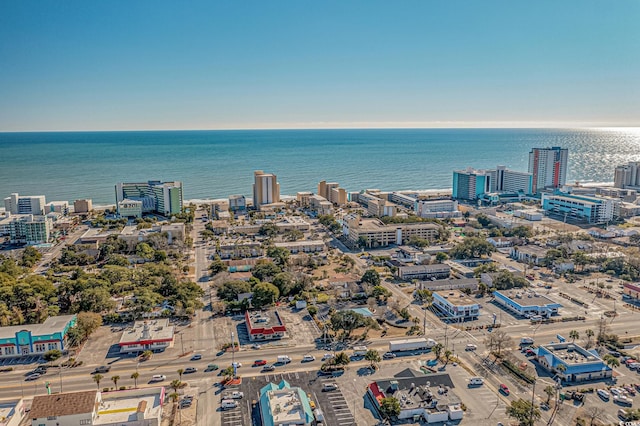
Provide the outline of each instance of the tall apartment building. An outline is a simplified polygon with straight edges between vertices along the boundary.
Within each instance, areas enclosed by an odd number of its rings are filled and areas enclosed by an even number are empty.
[[[22,214],[43,215],[44,213],[46,201],[44,195],[34,196],[21,196],[17,193],[12,193],[10,196],[4,199],[5,210],[12,214]]]
[[[11,215],[0,221],[0,235],[8,235],[11,243],[18,244],[40,244],[49,242],[53,226],[53,222],[51,218],[47,216],[36,216],[29,214],[23,215]]]
[[[91,199],[80,199],[74,201],[74,213],[87,213],[93,210],[92,201]]]
[[[640,162],[630,162],[623,165],[616,166],[614,173],[614,187],[616,188],[625,189],[629,188],[634,189],[640,189]]]
[[[253,205],[255,209],[260,210],[260,206],[276,203],[280,201],[280,186],[277,180],[277,175],[264,173],[262,170],[254,171],[253,198]]]
[[[495,170],[490,170],[491,180],[490,184],[491,188],[491,192],[522,192],[528,195],[533,193],[533,177],[532,173],[515,171],[507,169],[505,166],[498,165]]]
[[[538,193],[547,188],[559,188],[565,185],[568,163],[568,148],[552,147],[550,148],[532,148],[529,154],[529,171],[533,176],[533,193]]]
[[[476,170],[472,168],[467,168],[469,169],[454,171],[453,174],[453,188],[452,197],[455,199],[472,200],[476,200],[482,195],[491,191],[491,177],[490,173],[484,170]]]
[[[145,183],[119,183],[115,185],[116,203],[118,205],[125,200],[142,201],[142,213],[152,212],[167,216],[180,213],[183,207],[183,190],[182,183],[178,181],[171,182],[149,181]]]
[[[326,199],[333,204],[341,206],[347,204],[347,195],[346,190],[340,187],[339,183],[333,182],[320,181],[318,185],[318,194]]]
[[[553,194],[542,194],[542,207],[546,214],[558,217],[564,220],[575,220],[593,224],[604,223],[612,220],[619,215],[621,201],[616,199],[596,197],[563,193],[555,193]]]

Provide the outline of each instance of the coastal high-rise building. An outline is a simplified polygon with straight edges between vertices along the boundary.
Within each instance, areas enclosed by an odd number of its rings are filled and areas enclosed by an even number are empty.
[[[568,163],[568,148],[552,147],[550,148],[532,148],[529,154],[529,171],[533,176],[533,193],[538,193],[547,188],[559,188],[565,185]]]
[[[280,201],[280,187],[276,175],[264,173],[262,170],[254,171],[253,198],[253,207],[259,211],[261,206],[276,203]]]
[[[34,196],[21,196],[17,193],[12,193],[10,196],[4,199],[5,210],[12,214],[20,214],[43,215],[44,213],[46,201],[44,195]]]
[[[640,189],[640,162],[630,162],[623,165],[616,166],[614,173],[614,187],[622,189]]]
[[[9,236],[9,242],[17,244],[27,244],[32,245],[37,244],[48,243],[51,236],[51,231],[53,227],[53,222],[51,218],[47,216],[24,214],[19,214],[6,217],[0,221],[0,235],[5,235]]]
[[[495,170],[490,170],[489,172],[491,176],[491,192],[510,192],[514,193],[521,192],[528,195],[533,193],[533,174],[526,172],[520,172],[507,169],[505,166],[498,165]]]
[[[340,187],[339,183],[335,182],[331,182],[321,181],[318,185],[318,195],[319,195],[334,204],[341,206],[347,204],[347,195],[346,190]]]
[[[178,181],[171,182],[149,181],[145,183],[119,183],[115,185],[116,203],[118,206],[125,200],[142,201],[142,213],[153,212],[166,216],[181,213],[183,205],[183,192],[182,183]]]
[[[475,200],[484,194],[490,192],[491,188],[491,175],[488,171],[482,170],[476,170],[472,168],[467,168],[469,169],[454,171],[453,174],[453,184],[452,199]]]
[[[92,201],[91,199],[80,199],[74,201],[74,213],[87,213],[93,210]]]

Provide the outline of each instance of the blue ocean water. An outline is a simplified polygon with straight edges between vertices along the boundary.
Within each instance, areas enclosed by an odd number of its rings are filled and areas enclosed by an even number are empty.
[[[612,181],[614,167],[625,162],[640,160],[640,131],[635,129],[423,129],[311,130],[199,131],[94,132],[0,133],[0,198],[16,192],[26,195],[45,194],[48,200],[71,200],[91,197],[96,205],[114,203],[114,183],[124,181],[183,180],[185,198],[222,198],[232,194],[252,194],[253,170],[261,169],[278,175],[282,194],[294,194],[298,191],[315,191],[319,180],[336,181],[349,191],[376,188],[386,190],[450,188],[453,170],[469,167],[485,168],[503,165],[515,170],[527,171],[529,150],[533,147],[560,146],[569,148],[569,181]]]

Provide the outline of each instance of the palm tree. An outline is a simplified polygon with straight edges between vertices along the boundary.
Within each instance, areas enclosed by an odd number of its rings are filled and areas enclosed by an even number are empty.
[[[137,371],[133,373],[132,373],[130,377],[134,380],[134,387],[137,388],[137,381],[140,375]]]
[[[617,358],[610,354],[606,354],[603,358],[603,361],[612,369],[620,366],[620,362]]]
[[[120,378],[120,376],[118,375],[114,375],[116,376],[112,376],[111,379],[114,383],[114,388],[117,389],[117,384]]]
[[[560,375],[561,375],[564,380],[564,374],[563,374],[566,370],[566,366],[563,364],[558,364],[555,368],[556,372]]]
[[[453,354],[452,351],[447,349],[444,353],[444,357],[446,362],[445,365],[449,362]]]
[[[339,352],[333,360],[335,365],[347,365],[351,362],[348,356],[345,352]]]
[[[574,341],[579,338],[579,332],[576,330],[571,330],[569,333],[569,338],[573,339],[572,340],[572,342],[576,342]]]
[[[176,392],[174,392],[168,395],[168,397],[175,403],[177,403],[179,396],[180,395]]]
[[[588,328],[585,332],[585,333],[587,337],[587,341],[585,345],[586,350],[587,349],[590,349],[592,345],[592,340],[595,334],[593,330],[589,329]]]
[[[549,404],[551,397],[553,397],[555,393],[555,389],[553,386],[549,385],[544,388],[544,392],[548,395],[547,396],[546,404]]]
[[[377,364],[382,360],[378,351],[373,349],[371,349],[366,352],[364,356],[365,360],[369,361],[372,369],[374,370],[377,368]]]
[[[181,381],[182,377],[183,373],[184,373],[184,369],[181,368],[177,370],[177,373],[179,374],[179,378]]]
[[[103,378],[104,377],[100,374],[95,374],[93,377],[93,379],[96,383],[98,388],[100,387],[100,382]]]
[[[186,383],[182,382],[179,380],[173,380],[170,384],[169,386],[175,391],[173,392],[177,392],[177,390],[182,388],[186,386]]]
[[[432,351],[435,355],[437,360],[438,359],[439,359],[443,349],[444,349],[444,346],[442,344],[438,343],[437,344],[433,346]]]
[[[234,371],[232,366],[230,366],[221,371],[222,376],[224,376],[226,380],[228,380],[232,378],[234,374]]]

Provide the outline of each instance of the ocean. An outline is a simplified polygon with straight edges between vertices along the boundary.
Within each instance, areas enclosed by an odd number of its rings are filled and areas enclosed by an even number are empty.
[[[533,147],[561,146],[569,149],[568,182],[611,182],[616,165],[640,160],[640,128],[614,128],[610,129],[404,129],[187,131],[0,133],[0,197],[4,198],[14,191],[24,195],[45,195],[48,201],[91,198],[96,205],[114,204],[114,186],[116,182],[159,180],[183,182],[185,199],[223,198],[231,194],[251,195],[254,169],[277,174],[282,194],[294,194],[299,191],[315,191],[320,180],[335,181],[349,191],[377,188],[383,190],[430,189],[451,188],[453,170],[470,167],[487,168],[504,165],[513,170],[527,171],[529,150]]]

